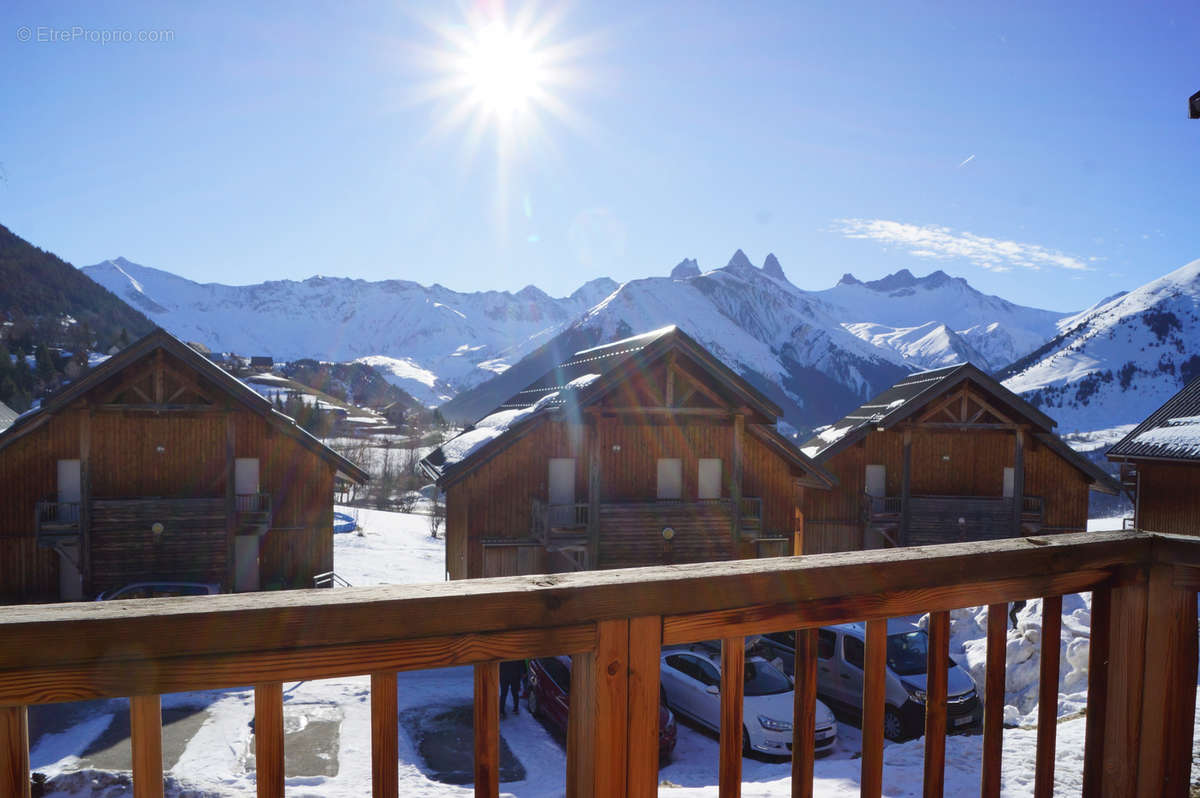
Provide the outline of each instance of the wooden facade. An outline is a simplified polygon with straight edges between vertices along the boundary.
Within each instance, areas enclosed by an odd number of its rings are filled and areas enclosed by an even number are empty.
[[[907,378],[912,388],[902,382],[859,410],[842,428],[810,440],[804,448],[839,480],[836,489],[805,495],[802,552],[815,553],[1020,536],[1030,534],[1087,531],[1089,489],[1116,492],[1116,485],[1102,471],[1069,449],[1051,431],[1054,423],[970,365]]]
[[[1107,455],[1110,460],[1120,464],[1122,487],[1134,505],[1134,522],[1135,528],[1177,534],[1200,535],[1200,377],[1187,385],[1110,449]]]
[[[801,497],[810,486],[828,487],[828,479],[773,428],[778,410],[694,343],[673,328],[630,357],[605,363],[607,353],[629,345],[621,341],[579,360],[599,371],[577,395],[573,392],[559,405],[530,415],[453,467],[425,462],[447,495],[447,573],[453,579],[730,559],[793,553]]]
[[[84,598],[137,581],[192,581],[218,584],[222,590],[234,590],[238,567],[243,587],[311,587],[313,575],[332,570],[332,497],[335,472],[360,481],[365,474],[301,431],[259,396],[182,343],[160,330],[146,336],[0,434],[0,479],[6,487],[0,497],[0,601],[19,602]]]

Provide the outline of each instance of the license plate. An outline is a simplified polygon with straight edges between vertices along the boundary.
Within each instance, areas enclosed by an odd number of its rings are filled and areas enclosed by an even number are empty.
[[[957,726],[961,726],[969,724],[972,720],[971,716],[964,716],[954,720],[953,725]]]

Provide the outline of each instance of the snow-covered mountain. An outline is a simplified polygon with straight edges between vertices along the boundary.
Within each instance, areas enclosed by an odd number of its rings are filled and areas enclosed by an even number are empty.
[[[1057,325],[1068,314],[1021,306],[974,289],[965,279],[952,277],[939,270],[919,279],[905,268],[879,280],[863,282],[848,273],[832,288],[810,293],[830,305],[830,314],[839,319],[850,332],[876,345],[893,349],[915,368],[931,369],[968,359],[986,370],[1000,369],[1032,351],[1058,332]]]
[[[1187,380],[1200,375],[1200,259],[1132,291],[1117,295],[1059,323],[1059,335],[1003,372],[1004,383],[1057,419],[1061,431],[1095,430],[1140,421],[1180,389]]]
[[[422,401],[436,405],[465,388],[494,376],[552,337],[617,288],[617,284],[609,278],[594,279],[566,298],[553,298],[531,285],[515,293],[492,291],[461,294],[436,284],[428,287],[406,280],[369,281],[315,276],[299,282],[288,280],[241,286],[202,284],[118,258],[83,268],[83,272],[178,337],[203,343],[213,350],[272,355],[277,359],[312,358],[343,361],[363,359],[393,378],[394,382]]]

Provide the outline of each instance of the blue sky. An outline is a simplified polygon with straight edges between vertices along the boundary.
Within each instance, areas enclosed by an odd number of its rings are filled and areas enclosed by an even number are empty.
[[[461,97],[452,92],[429,97],[446,75],[431,54],[453,50],[453,34],[481,15],[476,4],[304,4],[7,3],[0,12],[0,93],[6,111],[0,131],[0,223],[79,266],[120,255],[201,281],[245,283],[318,274],[442,283],[456,289],[516,289],[531,282],[558,296],[601,274],[622,280],[666,272],[685,256],[713,269],[742,247],[756,264],[773,250],[794,283],[805,288],[828,288],[846,271],[868,280],[905,266],[920,274],[940,268],[1020,303],[1067,310],[1139,285],[1200,256],[1200,122],[1186,119],[1186,97],[1200,89],[1200,6],[1087,3],[663,3],[513,4],[497,13],[546,25],[537,46],[554,57],[556,79],[545,83],[561,113],[534,106],[499,148],[496,126],[446,123]],[[113,30],[171,37],[157,42],[88,41]]]

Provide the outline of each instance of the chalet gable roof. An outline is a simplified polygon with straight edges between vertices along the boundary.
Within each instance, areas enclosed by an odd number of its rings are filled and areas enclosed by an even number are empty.
[[[423,471],[444,486],[455,482],[515,440],[532,425],[553,413],[576,412],[599,401],[632,375],[647,368],[671,351],[677,352],[715,379],[734,400],[773,424],[782,412],[780,408],[688,335],[672,325],[621,340],[579,351],[503,403],[471,428],[442,445],[421,461]],[[836,480],[776,432],[770,443],[776,448],[783,448],[792,462],[805,469],[828,487]],[[748,430],[768,425],[749,424]]]
[[[862,439],[872,430],[889,429],[911,418],[939,398],[946,396],[963,383],[969,381],[1008,413],[1021,418],[1033,426],[1032,434],[1090,478],[1094,488],[1114,494],[1120,490],[1113,479],[1097,465],[1062,442],[1053,432],[1056,422],[970,362],[952,366],[910,374],[869,401],[801,445],[801,451],[818,462],[824,462],[834,455]]]
[[[209,382],[248,409],[261,415],[276,429],[297,439],[299,443],[312,451],[334,466],[340,475],[355,482],[366,482],[370,477],[364,470],[332,450],[296,424],[293,419],[275,410],[268,400],[185,343],[159,327],[89,371],[85,375],[44,399],[40,407],[20,415],[9,428],[0,432],[0,450],[43,424],[89,392],[160,349],[175,357],[196,371]]]
[[[1138,425],[1107,452],[1109,460],[1134,459],[1163,459],[1187,462],[1200,462],[1200,377],[1194,379]]]

